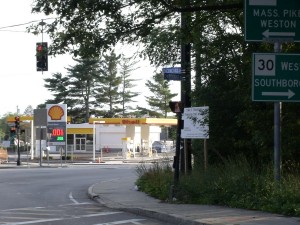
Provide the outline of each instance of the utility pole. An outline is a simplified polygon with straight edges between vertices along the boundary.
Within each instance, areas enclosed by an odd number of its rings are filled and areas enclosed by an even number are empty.
[[[181,100],[183,108],[187,108],[191,107],[191,44],[189,39],[190,35],[190,28],[191,12],[181,12],[181,36],[182,34],[181,43],[181,67],[182,71],[181,90]],[[183,139],[183,148],[180,155],[180,169],[182,173],[189,172],[192,170],[191,155],[191,139]],[[182,7],[185,8],[190,6],[190,0],[182,0]],[[182,129],[184,121],[182,124]]]
[[[17,161],[17,165],[19,166],[21,165],[20,156],[20,144],[19,146],[20,140],[20,118],[21,117],[17,116],[15,118],[15,124],[17,139],[17,152],[18,156]]]

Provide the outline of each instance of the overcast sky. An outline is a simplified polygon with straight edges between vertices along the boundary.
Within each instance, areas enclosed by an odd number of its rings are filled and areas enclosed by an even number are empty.
[[[58,56],[55,58],[49,58],[49,72],[36,72],[35,46],[36,42],[41,42],[42,36],[35,36],[25,32],[27,25],[20,25],[34,21],[39,21],[46,18],[41,14],[31,14],[31,6],[32,0],[2,0],[0,10],[0,79],[0,116],[9,112],[16,113],[18,108],[21,115],[29,104],[34,108],[39,104],[44,103],[46,99],[52,99],[51,95],[44,86],[44,78],[51,77],[52,74],[58,72],[65,74],[65,67],[75,65],[70,55]],[[146,62],[141,62],[140,69],[134,72],[133,79],[143,79],[142,84],[144,84],[146,79],[152,77],[154,69]],[[176,86],[174,91],[178,93],[180,85],[176,81],[172,83]],[[44,34],[44,41],[51,42]],[[13,27],[5,28],[3,27],[18,25]],[[139,91],[145,89],[139,86]]]

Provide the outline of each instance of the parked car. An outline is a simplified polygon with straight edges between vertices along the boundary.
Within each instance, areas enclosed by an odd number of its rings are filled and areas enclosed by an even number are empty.
[[[158,141],[154,141],[152,144],[152,150],[156,150],[158,154],[159,153],[166,152],[167,150],[166,144],[162,142]]]

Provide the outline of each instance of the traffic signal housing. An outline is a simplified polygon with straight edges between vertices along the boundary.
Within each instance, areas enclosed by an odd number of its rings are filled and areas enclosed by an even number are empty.
[[[10,130],[11,137],[12,135],[13,137],[16,133],[16,128],[15,127],[11,127]]]
[[[47,42],[39,42],[37,43],[36,44],[36,61],[37,71],[48,71],[48,46]]]
[[[15,128],[18,129],[20,128],[20,118],[21,117],[17,116],[15,118]]]
[[[178,113],[182,112],[182,103],[179,101],[170,101],[169,104],[169,106],[172,112],[174,113]]]

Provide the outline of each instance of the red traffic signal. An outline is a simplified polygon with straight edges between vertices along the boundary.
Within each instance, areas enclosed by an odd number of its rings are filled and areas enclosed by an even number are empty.
[[[41,53],[43,51],[43,47],[42,44],[38,44],[37,47],[37,52]]]
[[[169,104],[169,106],[172,112],[177,113],[183,112],[182,111],[182,105],[180,101],[170,101]]]
[[[15,128],[18,129],[20,128],[20,118],[21,117],[17,116],[15,118]]]
[[[11,135],[14,135],[16,132],[16,128],[15,127],[11,127],[10,130]]]
[[[47,42],[39,42],[37,43],[36,44],[36,61],[37,71],[48,71],[48,46]]]

